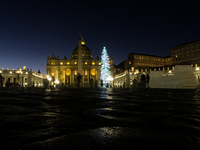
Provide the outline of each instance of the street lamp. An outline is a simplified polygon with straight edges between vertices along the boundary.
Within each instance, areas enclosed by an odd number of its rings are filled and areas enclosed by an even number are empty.
[[[107,81],[111,82],[112,84],[113,87],[113,81],[112,83],[113,79],[110,75],[107,79]]]

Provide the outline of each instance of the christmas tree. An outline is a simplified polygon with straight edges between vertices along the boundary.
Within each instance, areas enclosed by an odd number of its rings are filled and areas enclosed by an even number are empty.
[[[104,47],[102,51],[101,60],[101,77],[100,77],[104,84],[110,82],[106,79],[110,76],[110,70],[109,72],[110,67],[110,63],[106,48]]]

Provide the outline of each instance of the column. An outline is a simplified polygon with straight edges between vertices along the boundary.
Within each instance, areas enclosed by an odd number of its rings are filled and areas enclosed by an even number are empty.
[[[124,87],[129,88],[130,86],[130,80],[129,73],[127,73],[125,79],[125,81],[126,85],[125,83],[126,86]]]
[[[71,69],[70,80],[70,85],[72,82],[72,71]]]
[[[22,80],[21,84],[23,88],[24,86],[24,77],[21,77],[21,82]]]
[[[7,80],[7,77],[5,75],[4,79],[5,77],[4,81],[5,79],[3,86],[4,88],[5,86],[5,84]]]
[[[58,72],[57,75],[57,79],[60,83],[60,68],[58,68],[57,71]],[[55,78],[55,80],[56,80],[56,79]]]
[[[97,83],[101,82],[100,81],[100,70],[95,71],[97,72],[96,77]]]
[[[64,81],[64,85],[66,80],[65,78],[66,76],[66,71],[64,69],[63,73],[64,79],[63,77]]]
[[[82,74],[83,77],[82,78],[83,82],[81,83],[85,83],[85,68],[83,71],[83,76]]]
[[[75,83],[74,82],[74,70],[71,70],[71,84]]]
[[[21,82],[21,77],[19,77],[19,79],[18,83],[20,86],[21,87],[22,87]]]
[[[87,82],[89,85],[90,75],[90,69],[88,69],[87,74]]]

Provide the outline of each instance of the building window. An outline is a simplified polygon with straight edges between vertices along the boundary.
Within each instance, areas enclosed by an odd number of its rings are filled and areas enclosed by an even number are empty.
[[[99,62],[99,65],[101,65],[101,62]]]
[[[84,63],[87,65],[87,62]]]
[[[78,62],[73,63],[76,65],[77,63]]]
[[[128,63],[131,64],[131,62]]]
[[[87,75],[87,71],[85,71],[85,75]]]
[[[54,65],[55,63],[55,61],[51,61],[51,65]]]
[[[67,65],[71,64],[69,63],[71,62],[67,62]]]
[[[53,70],[51,70],[51,76],[54,76],[55,75],[55,71]]]
[[[60,62],[60,65],[63,65],[63,62]]]
[[[95,62],[93,60],[92,65],[95,65]]]
[[[75,75],[77,75],[77,71],[75,71]]]

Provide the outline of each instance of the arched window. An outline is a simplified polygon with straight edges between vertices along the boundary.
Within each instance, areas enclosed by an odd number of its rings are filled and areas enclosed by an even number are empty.
[[[54,76],[55,74],[55,70],[52,69],[51,72],[51,76]]]

